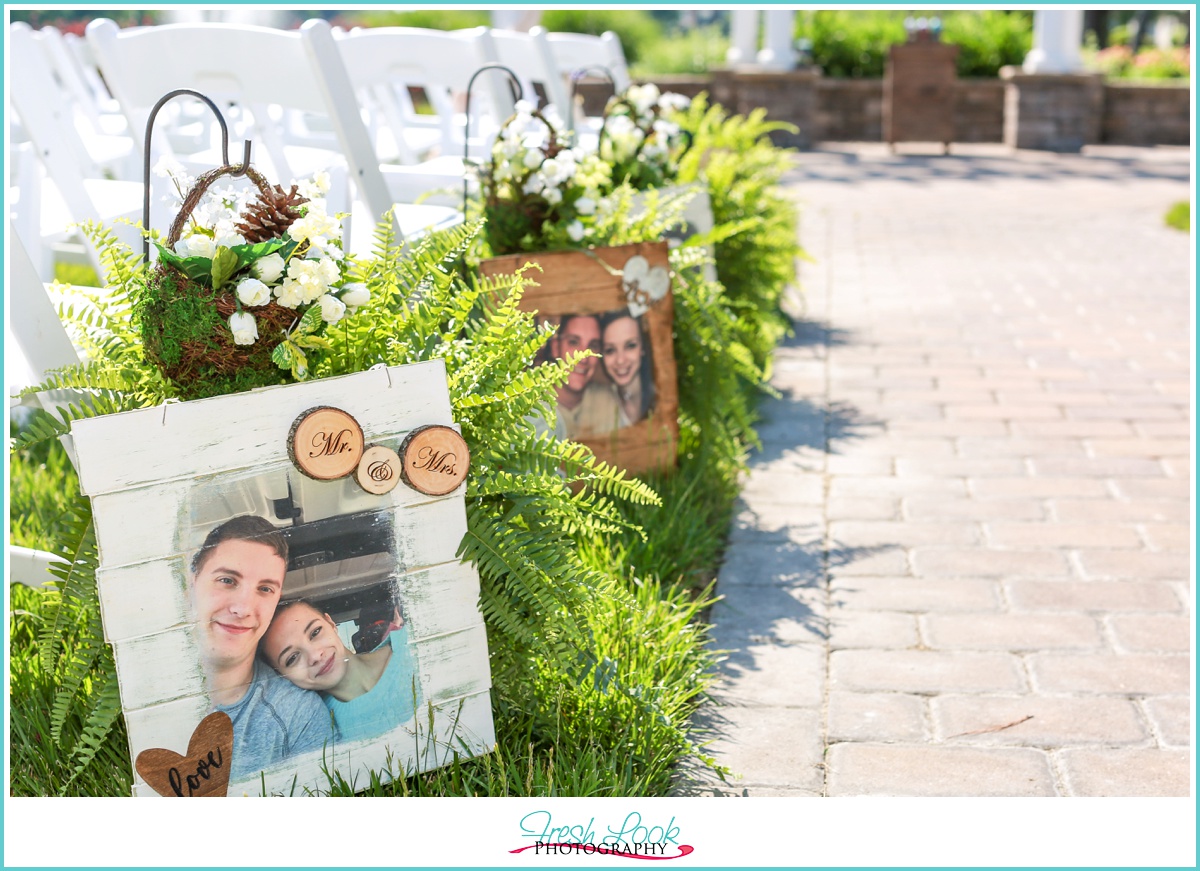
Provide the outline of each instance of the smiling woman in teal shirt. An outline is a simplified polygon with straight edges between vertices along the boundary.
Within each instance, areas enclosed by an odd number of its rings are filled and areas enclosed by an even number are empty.
[[[393,628],[378,647],[369,652],[357,654],[346,648],[339,635],[334,621],[307,602],[297,601],[279,606],[259,648],[262,658],[280,674],[298,687],[319,692],[333,716],[337,740],[351,741],[386,733],[414,716],[421,700],[419,681],[408,640],[408,627]]]

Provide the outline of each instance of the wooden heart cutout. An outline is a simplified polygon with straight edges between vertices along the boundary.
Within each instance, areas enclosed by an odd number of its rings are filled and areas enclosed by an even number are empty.
[[[622,274],[621,286],[627,301],[630,314],[636,318],[641,316],[656,302],[664,297],[670,288],[670,278],[668,270],[661,266],[650,268],[648,259],[640,255],[635,255],[626,261]]]
[[[232,721],[226,713],[218,711],[205,717],[192,733],[185,756],[169,750],[158,748],[147,749],[138,754],[135,764],[137,772],[149,786],[162,796],[226,796],[229,781],[233,747],[233,732]]]

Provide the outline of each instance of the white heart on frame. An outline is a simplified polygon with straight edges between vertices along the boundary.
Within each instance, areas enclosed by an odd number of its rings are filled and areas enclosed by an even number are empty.
[[[649,261],[641,255],[635,255],[627,260],[622,271],[621,286],[627,300],[630,314],[636,318],[647,312],[653,304],[664,297],[670,288],[670,279],[668,270],[661,266],[650,268]]]

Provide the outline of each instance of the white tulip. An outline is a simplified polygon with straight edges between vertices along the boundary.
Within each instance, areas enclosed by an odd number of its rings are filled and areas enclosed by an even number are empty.
[[[235,343],[241,345],[253,344],[258,338],[257,324],[252,314],[245,312],[236,312],[229,317],[229,324]]]
[[[237,297],[245,306],[263,306],[270,302],[272,294],[270,288],[259,279],[251,277],[244,279],[238,283],[236,290]]]

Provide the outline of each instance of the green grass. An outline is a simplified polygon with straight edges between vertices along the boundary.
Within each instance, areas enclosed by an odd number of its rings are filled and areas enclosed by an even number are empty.
[[[1167,226],[1186,232],[1190,232],[1190,202],[1186,201],[1181,201],[1172,205],[1165,215],[1164,220]]]
[[[88,265],[56,262],[54,266],[54,277],[56,281],[72,285],[97,287],[102,286],[97,273]]]

